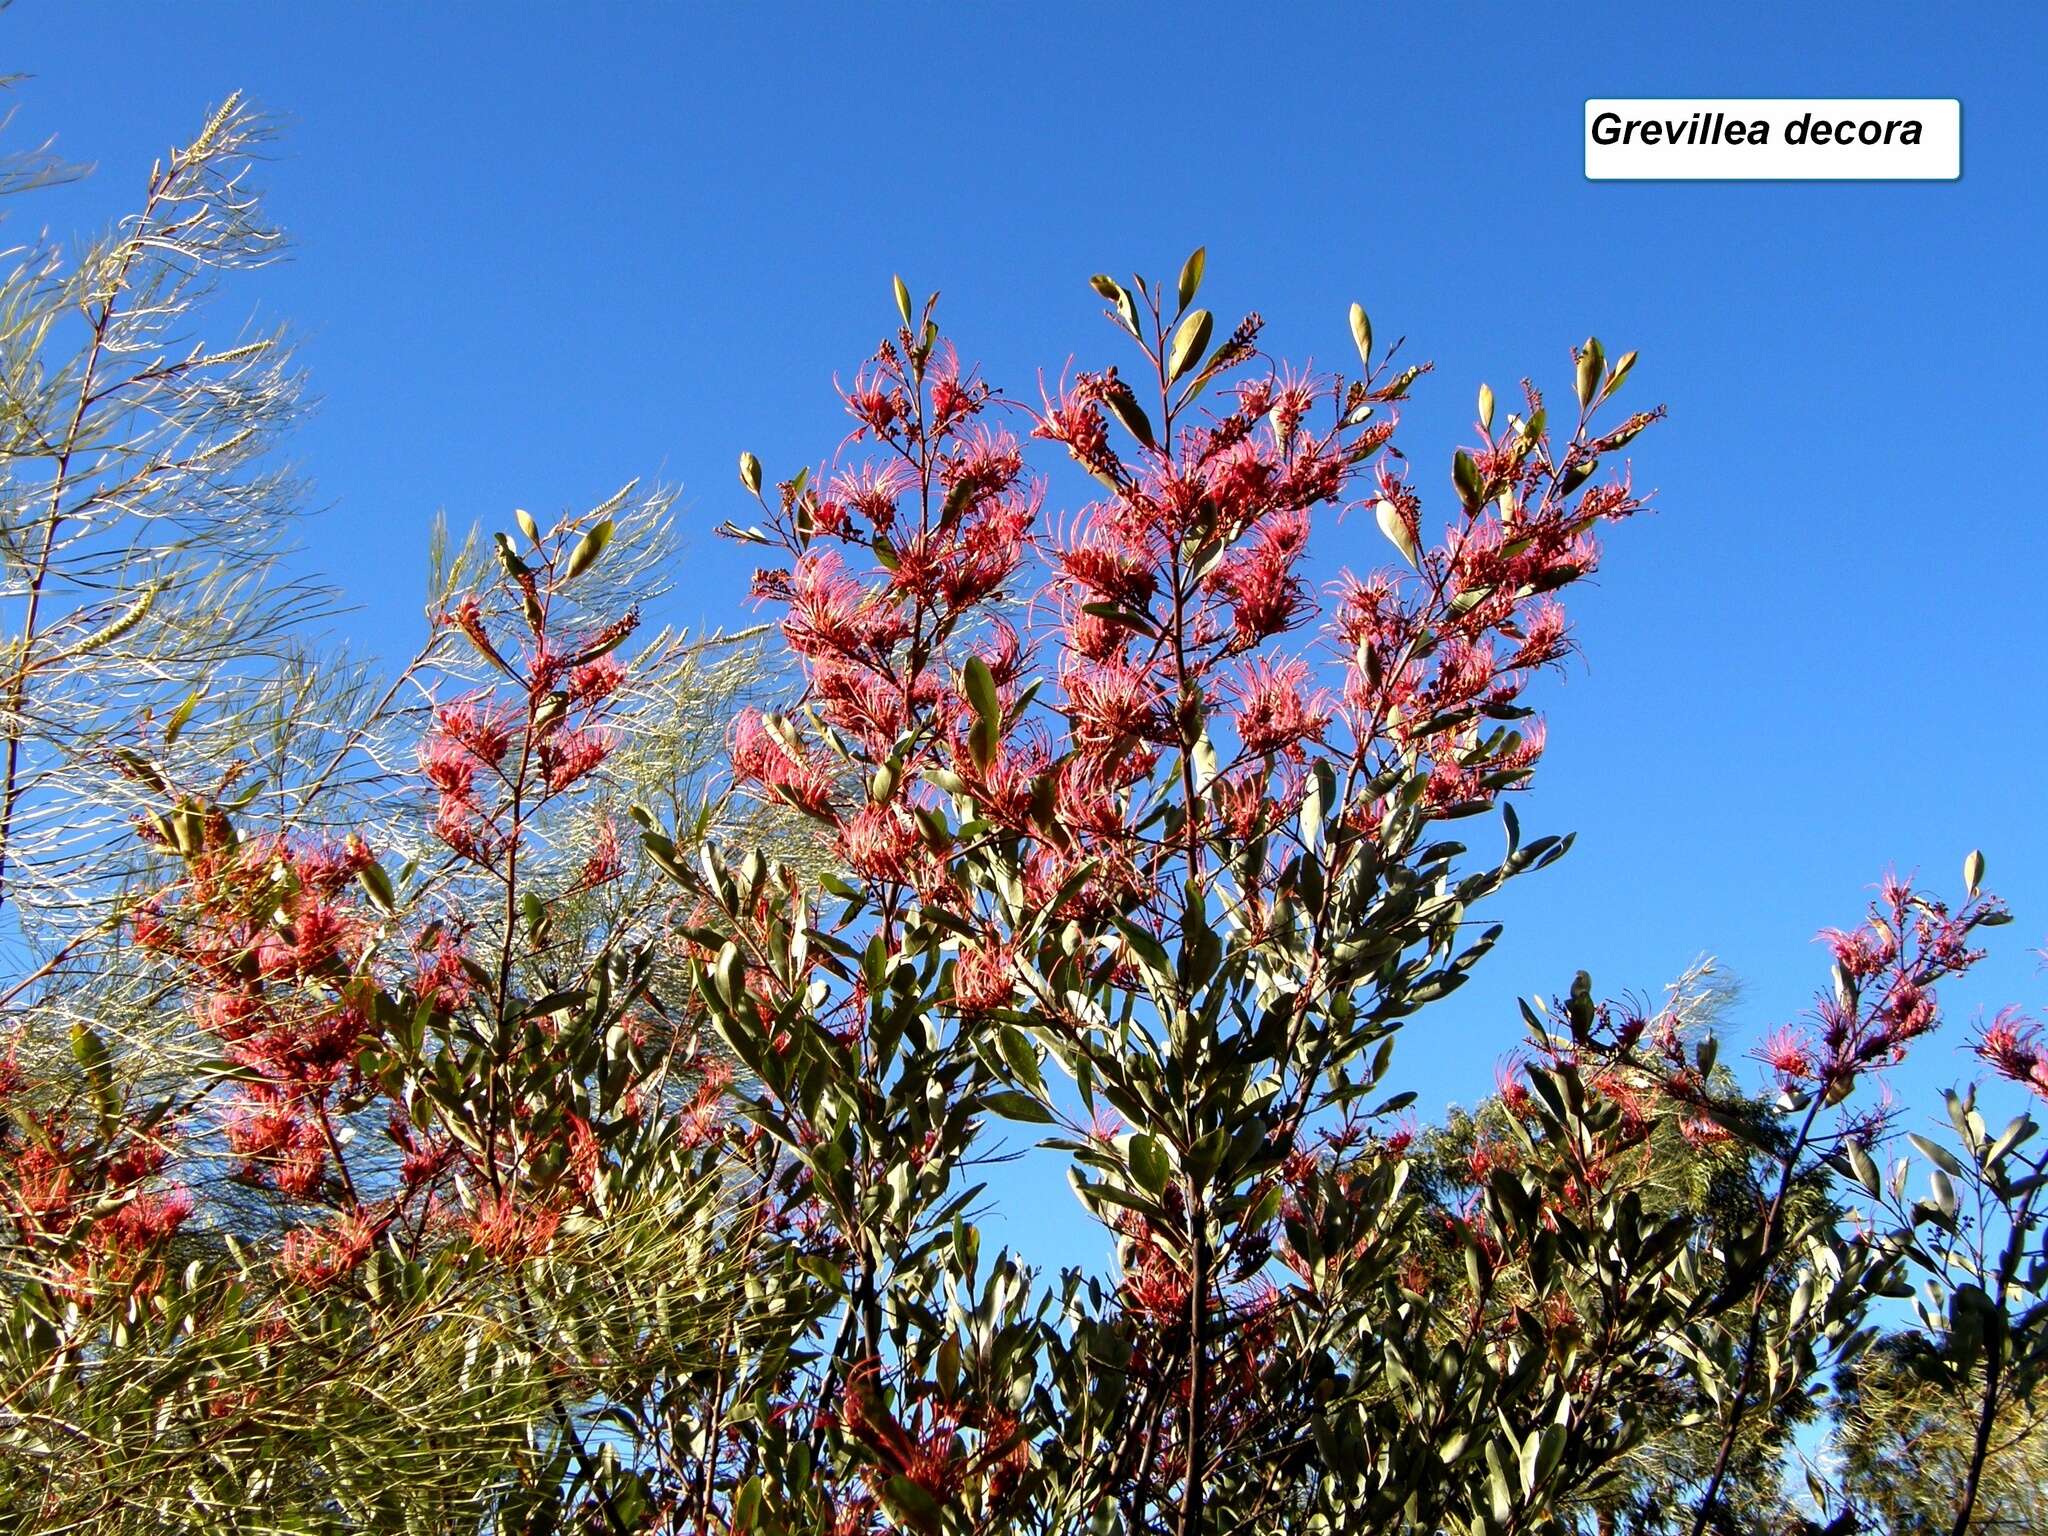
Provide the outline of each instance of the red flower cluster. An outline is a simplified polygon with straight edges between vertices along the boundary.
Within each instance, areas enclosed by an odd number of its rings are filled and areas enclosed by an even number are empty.
[[[1246,842],[1292,815],[1310,757],[1373,774],[1403,755],[1425,765],[1427,814],[1463,815],[1520,783],[1543,748],[1542,728],[1508,729],[1529,674],[1565,655],[1567,626],[1554,593],[1598,563],[1593,529],[1641,507],[1625,477],[1593,484],[1595,464],[1655,416],[1596,441],[1583,428],[1554,448],[1533,390],[1528,413],[1460,458],[1462,507],[1439,548],[1421,547],[1421,499],[1384,457],[1396,423],[1373,414],[1399,400],[1418,371],[1357,382],[1281,370],[1217,386],[1219,404],[1198,415],[1194,395],[1255,357],[1256,315],[1217,346],[1195,377],[1145,403],[1115,370],[1081,373],[1033,413],[1032,437],[1061,446],[1106,492],[1057,526],[1036,530],[1040,493],[1017,441],[979,421],[998,398],[928,333],[885,344],[843,397],[857,425],[848,442],[880,455],[788,481],[761,501],[766,520],[744,537],[781,544],[790,562],[756,574],[755,597],[782,608],[781,630],[804,672],[809,707],[828,732],[807,735],[794,716],[741,715],[730,738],[736,777],[834,827],[849,871],[876,889],[901,888],[981,925],[976,899],[948,884],[943,812],[962,793],[988,821],[1018,837],[1029,902],[1067,901],[1069,916],[1120,909],[1170,938],[1175,914],[1151,912],[1162,866],[1210,837]],[[1272,650],[1273,642],[1326,618],[1303,573],[1317,508],[1371,508],[1416,569],[1344,578],[1326,624],[1342,672],[1323,682],[1310,655]],[[1170,840],[1146,830],[1170,765],[1202,759],[1188,819]],[[1256,931],[1266,920],[1268,871],[1248,867],[1243,918]],[[993,996],[999,984],[964,955],[953,980]],[[1400,806],[1353,808],[1367,836]],[[1044,553],[1032,590],[1015,591],[1033,551]],[[1058,663],[1033,682],[1033,654],[1045,643]],[[1008,623],[1023,599],[1024,635]]]
[[[613,736],[603,723],[607,705],[624,685],[627,670],[610,652],[638,626],[635,610],[559,651],[545,636],[545,609],[535,598],[527,610],[535,641],[515,665],[493,641],[481,605],[472,596],[444,615],[443,623],[462,632],[504,678],[513,697],[478,692],[438,706],[419,750],[420,773],[437,793],[434,834],[457,854],[486,870],[497,866],[522,836],[527,823],[542,806],[576,786],[603,765],[615,747]],[[587,885],[614,878],[617,871],[600,865],[587,872]]]
[[[1935,989],[1937,982],[1965,971],[1982,958],[1983,951],[1971,946],[1971,932],[1981,925],[2004,921],[2004,908],[1993,897],[1972,897],[1956,910],[1888,876],[1871,908],[1867,927],[1852,931],[1828,930],[1820,934],[1835,959],[1836,987],[1818,999],[1809,1030],[1780,1030],[1765,1047],[1765,1059],[1788,1085],[1813,1084],[1832,1098],[1842,1097],[1862,1074],[1900,1062],[1910,1042],[1935,1028],[1939,1015]]]
[[[298,1198],[317,1194],[327,1171],[334,1136],[331,1114],[336,1093],[355,1087],[355,1063],[364,1043],[377,1033],[367,1003],[369,951],[374,928],[353,888],[356,877],[373,863],[369,848],[353,837],[341,844],[307,843],[279,836],[237,841],[223,816],[191,816],[187,823],[184,876],[146,902],[134,921],[138,943],[175,962],[186,982],[199,1025],[219,1040],[223,1055],[247,1074],[226,1108],[227,1142],[248,1176]]]
[[[638,622],[632,613],[561,646],[550,640],[548,607],[608,539],[609,527],[533,541],[548,581],[506,546],[503,600],[526,617],[530,644],[503,648],[480,596],[459,601],[444,618],[500,676],[501,688],[468,693],[434,709],[416,756],[440,838],[460,856],[427,879],[450,882],[436,916],[419,890],[401,894],[361,839],[239,833],[225,806],[173,789],[164,773],[131,754],[131,779],[163,794],[164,807],[143,816],[139,835],[173,864],[174,874],[130,912],[135,946],[163,963],[168,986],[222,1065],[184,1099],[132,1116],[119,1083],[125,1066],[90,1030],[79,1030],[73,1050],[91,1096],[69,1092],[58,1110],[11,1050],[0,1060],[0,1096],[14,1112],[0,1129],[0,1213],[24,1248],[62,1248],[79,1297],[147,1284],[157,1249],[192,1217],[197,1197],[175,1179],[174,1153],[198,1159],[202,1138],[225,1150],[235,1178],[274,1197],[281,1235],[271,1255],[276,1276],[305,1293],[334,1287],[388,1240],[410,1254],[457,1237],[481,1257],[513,1263],[547,1249],[566,1208],[595,1189],[606,1152],[592,1118],[545,1103],[543,1079],[529,1075],[515,1094],[477,1086],[493,1063],[464,1052],[461,1016],[479,1008],[495,1023],[524,1000],[509,949],[495,974],[474,962],[466,947],[477,918],[460,911],[465,880],[490,892],[491,912],[514,912],[528,937],[547,929],[548,902],[612,882],[626,870],[617,829],[600,814],[580,866],[561,872],[510,856],[545,833],[537,814],[590,777],[612,748],[606,717],[627,676],[612,652]],[[556,1012],[528,1022],[525,1064],[584,1073]],[[708,1068],[686,1113],[692,1145],[718,1132],[724,1076]],[[607,1067],[603,1119],[615,1127],[645,1113],[638,1080]],[[389,1148],[350,1157],[372,1114],[387,1120]],[[468,1220],[451,1219],[449,1193],[474,1190]]]
[[[926,1387],[899,1410],[886,1402],[880,1365],[872,1360],[853,1371],[841,1391],[837,1407],[826,1414],[827,1422],[868,1450],[876,1465],[878,1485],[899,1476],[940,1504],[952,1500],[971,1482],[985,1482],[990,1500],[1006,1498],[1031,1458],[1014,1412],[977,1401],[954,1401]],[[861,1498],[853,1506],[863,1516],[873,1513],[874,1499]],[[871,1529],[864,1519],[840,1527],[851,1532]]]
[[[1977,1054],[2001,1076],[2026,1088],[2039,1097],[2048,1099],[2048,1049],[2042,1046],[2039,1025],[2023,1016],[2017,1009],[2008,1008],[2001,1011],[1983,1032],[1976,1046]]]

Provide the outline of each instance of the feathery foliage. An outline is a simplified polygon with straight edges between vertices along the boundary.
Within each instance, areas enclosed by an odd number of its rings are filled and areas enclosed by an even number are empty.
[[[682,969],[666,942],[667,877],[620,857],[617,823],[644,800],[702,833],[739,831],[805,858],[784,817],[758,817],[711,782],[725,715],[758,684],[760,657],[746,638],[639,632],[673,565],[673,492],[632,486],[547,530],[520,512],[522,543],[434,540],[422,645],[395,673],[325,650],[308,628],[332,598],[277,571],[297,487],[274,459],[299,394],[281,337],[200,341],[214,284],[280,250],[248,180],[263,121],[232,99],[150,175],[139,212],[73,259],[39,247],[19,257],[1,292],[0,365],[10,396],[0,463],[9,622],[0,903],[15,964],[0,1005],[0,1525],[41,1531],[533,1529],[559,1520],[637,1520],[646,1492],[621,1456],[686,1377],[732,1344],[754,1202],[745,1170],[714,1154],[706,1116],[727,1068],[696,1042]],[[57,164],[41,153],[10,164],[11,191],[47,184]]]

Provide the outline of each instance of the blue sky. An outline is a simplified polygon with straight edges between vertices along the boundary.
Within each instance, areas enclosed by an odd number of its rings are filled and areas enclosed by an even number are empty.
[[[2043,818],[2044,450],[2035,373],[2048,341],[2039,303],[2048,21],[2020,8],[1543,5],[1436,7],[722,5],[163,6],[21,2],[0,17],[3,67],[23,73],[13,143],[51,134],[99,174],[44,202],[54,228],[102,222],[223,93],[240,88],[286,120],[266,182],[297,251],[237,299],[297,325],[320,406],[295,443],[321,504],[302,555],[360,605],[341,630],[389,656],[416,639],[426,525],[588,504],[634,474],[681,482],[691,542],[676,618],[732,623],[749,559],[708,531],[741,508],[733,461],[747,447],[779,475],[828,454],[846,428],[831,390],[890,324],[889,274],[942,290],[950,329],[1013,392],[1114,344],[1083,281],[1092,270],[1171,272],[1205,242],[1214,308],[1262,310],[1274,352],[1341,364],[1351,299],[1438,364],[1402,430],[1425,487],[1439,483],[1482,377],[1505,395],[1524,372],[1563,388],[1570,345],[1589,331],[1642,354],[1628,396],[1672,408],[1634,459],[1662,512],[1616,533],[1601,581],[1575,603],[1586,661],[1545,693],[1552,745],[1524,825],[1580,833],[1574,854],[1497,904],[1510,932],[1477,983],[1412,1028],[1400,1060],[1425,1109],[1480,1094],[1516,1033],[1510,999],[1589,967],[1600,990],[1653,992],[1704,950],[1745,981],[1744,1035],[1796,1015],[1825,973],[1814,930],[1855,918],[1870,882],[1891,863],[1953,891],[1964,852],[1979,845],[2020,918],[1951,1006],[1952,1028],[1896,1080],[1909,1101],[1968,1071],[1956,1049],[1980,1007],[2048,1001],[2033,949],[2048,932],[2048,819]],[[1581,102],[1589,96],[1959,96],[1965,175],[1948,184],[1588,184],[1580,173]],[[1360,519],[1321,533],[1319,559],[1377,561],[1377,535]]]

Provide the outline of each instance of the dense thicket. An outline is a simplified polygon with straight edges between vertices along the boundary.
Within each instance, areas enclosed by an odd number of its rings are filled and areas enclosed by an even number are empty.
[[[1396,1052],[1494,944],[1482,905],[1570,843],[1524,833],[1513,803],[1543,753],[1529,686],[1571,652],[1563,597],[1596,567],[1602,534],[1641,509],[1626,453],[1662,413],[1614,406],[1636,363],[1587,338],[1560,389],[1488,390],[1441,486],[1396,444],[1399,407],[1424,377],[1351,306],[1356,372],[1311,375],[1269,358],[1255,313],[1226,328],[1203,305],[1202,251],[1169,283],[1093,278],[1121,353],[1031,404],[981,378],[899,279],[896,326],[842,392],[853,430],[831,460],[777,483],[741,455],[752,512],[722,530],[765,551],[755,585],[787,691],[757,698],[761,657],[727,639],[642,631],[672,555],[669,496],[627,488],[590,511],[436,547],[417,654],[394,670],[331,655],[307,639],[328,595],[277,573],[295,487],[269,466],[298,387],[280,337],[206,342],[211,285],[277,249],[246,176],[261,124],[232,101],[150,177],[137,215],[79,251],[27,250],[0,286],[0,618],[0,874],[10,972],[0,980],[0,1524],[23,1530],[1266,1533],[2032,1529],[2043,1440],[2034,1403],[2046,1309],[2033,1120],[1988,1121],[1973,1089],[1949,1097],[1946,1140],[1898,1133],[1876,1079],[1942,1022],[1936,995],[2004,916],[1972,855],[1954,903],[1888,879],[1858,926],[1828,933],[1828,986],[1804,1019],[1726,1061],[1704,972],[1653,1005],[1603,1000],[1582,972],[1521,1005],[1527,1042],[1479,1110],[1418,1129]],[[1101,1269],[1052,1275],[981,1245],[979,1167],[1020,1136],[1038,1138],[1104,1236]],[[2048,1067],[2032,1025],[2008,1013],[1979,1033],[1986,1071],[2038,1096]],[[1319,592],[1304,575],[1312,537],[1342,511],[1383,563]],[[64,172],[34,156],[10,172],[17,192]]]

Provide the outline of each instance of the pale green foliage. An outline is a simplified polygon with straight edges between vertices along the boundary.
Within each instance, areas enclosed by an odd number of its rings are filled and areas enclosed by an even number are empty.
[[[21,1274],[4,1277],[12,1308],[1,1358],[0,1528],[91,1532],[478,1529],[570,1486],[572,1448],[548,1425],[565,1395],[590,1419],[616,1401],[638,1404],[663,1377],[698,1366],[731,1314],[733,1269],[718,1251],[721,1214],[716,1185],[672,1157],[565,1230],[547,1256],[509,1267],[477,1267],[450,1250],[421,1265],[380,1253],[368,1299],[307,1297],[279,1287],[264,1260],[241,1248],[229,1262],[197,1260],[113,1324],[43,1307]]]
[[[18,249],[0,279],[0,904],[9,927],[39,946],[75,939],[101,921],[136,851],[126,822],[135,787],[122,779],[117,751],[183,727],[185,750],[223,759],[261,713],[294,628],[323,605],[319,591],[277,578],[276,560],[299,490],[272,450],[298,408],[301,388],[282,332],[221,334],[207,300],[221,277],[268,263],[282,248],[250,184],[251,154],[266,136],[263,120],[231,97],[192,140],[153,168],[135,211],[108,234],[74,249],[43,241]],[[43,155],[12,161],[8,188],[33,187],[48,178]],[[183,718],[180,703],[203,690],[208,708]]]
[[[1839,1460],[1841,1485],[1850,1504],[1888,1536],[1948,1531],[1960,1487],[1966,1480],[1986,1380],[1981,1365],[1969,1380],[1954,1385],[1931,1379],[1913,1363],[1920,1340],[1903,1335],[1875,1348],[1844,1377],[1831,1450]],[[2037,1398],[2003,1402],[1982,1475],[1970,1529],[2016,1536],[2037,1536],[2048,1531],[2048,1508],[2041,1491],[2048,1486],[2048,1407]]]
[[[239,1173],[223,1137],[235,1074],[195,1015],[192,984],[131,942],[132,903],[180,872],[177,856],[135,837],[135,822],[188,800],[219,809],[244,837],[365,838],[398,885],[398,906],[378,935],[402,975],[410,939],[438,913],[463,914],[478,950],[505,954],[507,1012],[583,977],[633,974],[647,997],[675,989],[659,916],[674,894],[628,859],[621,878],[580,891],[576,874],[636,802],[699,834],[742,825],[801,864],[817,854],[783,819],[728,805],[708,780],[736,701],[763,681],[751,637],[639,635],[617,653],[629,671],[611,718],[618,744],[602,778],[539,819],[520,877],[546,917],[540,934],[433,839],[416,757],[434,708],[482,686],[485,669],[441,615],[465,599],[505,602],[487,543],[435,538],[419,650],[396,667],[335,653],[308,628],[333,602],[324,589],[280,580],[277,559],[298,492],[274,456],[300,391],[279,335],[202,342],[214,282],[280,250],[247,179],[264,124],[234,98],[152,173],[139,212],[72,257],[54,245],[26,250],[0,282],[0,617],[10,638],[0,656],[0,924],[11,964],[0,978],[0,1052],[27,1086],[7,1096],[0,1151],[27,1147],[50,1115],[90,1128],[178,1122],[176,1175],[199,1209],[127,1296],[80,1304],[70,1267],[115,1200],[86,1211],[66,1246],[17,1241],[10,1207],[0,1210],[0,1529],[50,1531],[521,1530],[548,1523],[554,1505],[628,1518],[636,1494],[615,1450],[663,1455],[676,1384],[740,1341],[731,1319],[747,1258],[731,1227],[745,1181],[681,1137],[670,1111],[692,1091],[682,1073],[649,1072],[645,1119],[606,1140],[600,1174],[542,1253],[491,1260],[462,1238],[470,1190],[403,1244],[390,1234],[346,1283],[310,1290],[289,1280],[283,1236],[340,1198],[328,1190],[295,1207]],[[674,492],[633,486],[561,524],[569,537],[606,524],[610,539],[562,597],[562,624],[598,623],[662,598],[675,563]],[[366,1183],[393,1178],[394,1152],[376,1152],[388,1106],[369,1094],[334,1117]],[[0,165],[0,190],[31,190],[62,171],[42,152]]]

